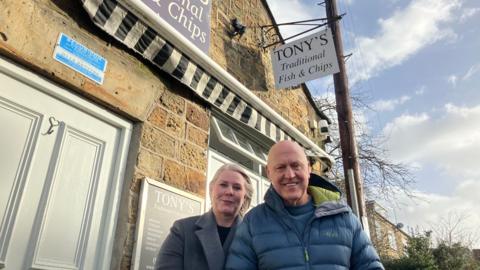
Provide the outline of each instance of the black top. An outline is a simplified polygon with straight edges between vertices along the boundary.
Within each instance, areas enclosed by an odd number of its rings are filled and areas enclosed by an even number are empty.
[[[222,245],[222,247],[229,233],[231,228],[229,227],[225,227],[217,225],[217,228],[220,239]]]

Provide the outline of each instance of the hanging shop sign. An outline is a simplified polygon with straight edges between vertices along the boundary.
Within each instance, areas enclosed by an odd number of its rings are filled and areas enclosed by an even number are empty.
[[[154,269],[155,261],[162,244],[169,232],[173,222],[179,219],[191,216],[199,215],[203,213],[204,200],[188,193],[151,179],[145,178],[142,183],[142,188],[139,201],[136,240],[133,260],[132,269],[137,270],[142,269]]]
[[[227,72],[214,63],[211,59],[197,53],[197,47],[189,46],[177,40],[177,36],[184,39],[162,19],[156,16],[156,14],[143,3],[137,0],[123,0],[119,2],[115,0],[82,0],[84,8],[96,26],[108,33],[117,40],[148,60],[162,70],[188,87],[201,98],[224,113],[258,131],[274,141],[289,139],[294,139],[307,148],[311,149],[313,155],[326,158],[333,164],[333,159],[323,150],[294,127],[289,125],[288,121],[278,115],[254,95],[245,95],[249,92],[244,86],[230,76],[226,76]],[[188,53],[181,50],[187,48]]]
[[[206,54],[208,54],[210,39],[210,20],[211,0],[140,0],[149,8],[157,14],[160,18],[164,20],[173,27],[180,33],[189,40]]]
[[[103,84],[103,82],[107,64],[107,60],[71,38],[63,33],[60,33],[54,51],[53,58],[57,61],[80,73],[99,84]]]
[[[339,72],[339,68],[332,36],[331,31],[328,27],[327,29],[298,40],[283,45],[272,51],[272,61],[275,81],[275,85],[277,89],[295,86],[307,81]]]

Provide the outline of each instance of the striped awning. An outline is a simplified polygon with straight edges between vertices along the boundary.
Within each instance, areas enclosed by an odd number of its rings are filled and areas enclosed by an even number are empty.
[[[83,6],[94,23],[103,30],[175,78],[191,89],[199,96],[226,114],[258,131],[274,141],[292,139],[284,130],[264,116],[253,106],[245,101],[192,61],[184,54],[163,38],[153,29],[116,0],[82,0]],[[302,145],[313,155],[322,157],[326,154],[318,152],[307,145]]]

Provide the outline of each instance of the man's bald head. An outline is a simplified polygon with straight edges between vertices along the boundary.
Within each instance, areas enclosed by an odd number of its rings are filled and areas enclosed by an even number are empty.
[[[270,149],[267,162],[267,176],[272,183],[273,187],[283,200],[286,205],[302,205],[308,202],[309,198],[307,192],[308,183],[311,170],[304,149],[296,142],[285,140],[277,143]]]
[[[297,142],[288,140],[284,140],[276,143],[271,147],[268,154],[267,165],[271,163],[272,159],[272,157],[276,156],[283,152],[296,152],[300,154],[305,160],[307,162],[309,161],[308,160],[305,153],[304,148],[300,146]]]

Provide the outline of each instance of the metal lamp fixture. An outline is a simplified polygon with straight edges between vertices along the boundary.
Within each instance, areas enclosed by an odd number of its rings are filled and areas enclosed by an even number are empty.
[[[240,21],[236,18],[235,18],[231,20],[231,25],[233,29],[234,30],[229,33],[231,37],[233,37],[237,35],[241,36],[240,37],[244,34],[246,30],[246,26],[240,23]]]

